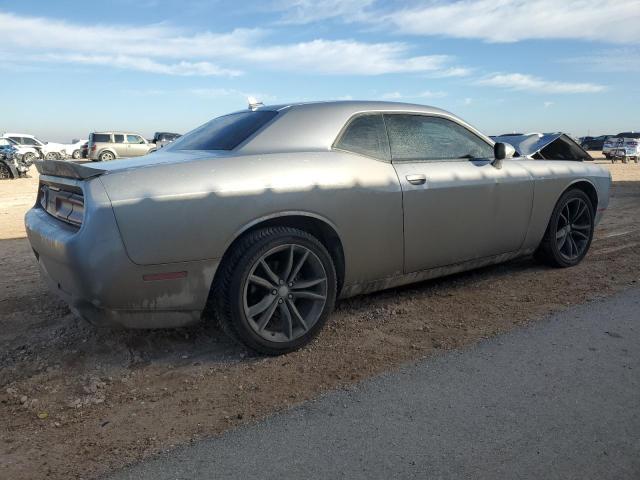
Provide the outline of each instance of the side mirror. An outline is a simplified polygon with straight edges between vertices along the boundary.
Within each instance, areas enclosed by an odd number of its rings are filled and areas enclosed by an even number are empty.
[[[494,160],[492,163],[493,166],[497,168],[502,168],[502,161],[513,157],[515,153],[515,149],[511,144],[498,142],[494,146]]]

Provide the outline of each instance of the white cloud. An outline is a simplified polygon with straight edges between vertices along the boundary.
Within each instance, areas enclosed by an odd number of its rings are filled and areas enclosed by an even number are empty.
[[[566,63],[579,64],[589,70],[602,72],[615,73],[629,73],[640,72],[640,47],[629,47],[625,48],[611,49],[595,52],[587,56],[568,59]]]
[[[430,74],[430,77],[435,78],[462,77],[465,77],[470,75],[475,69],[463,67],[449,67],[451,68],[446,68],[432,74]]]
[[[389,73],[428,72],[445,68],[450,61],[450,57],[443,55],[418,56],[412,57],[408,55],[408,46],[402,43],[381,43],[371,44],[348,40],[327,40],[320,39],[290,45],[270,46],[253,49],[242,54],[248,61],[272,65],[277,64],[278,69],[334,74],[374,75]]]
[[[121,55],[95,55],[73,54],[50,54],[46,55],[32,57],[53,62],[60,62],[89,65],[96,65],[109,66],[117,68],[169,75],[190,76],[236,76],[241,74],[240,70],[225,69],[209,62],[204,61],[194,62],[182,61],[175,63],[161,63],[152,59],[144,57],[136,57]]]
[[[548,108],[554,105],[554,102],[550,101],[546,101],[544,103],[543,102],[544,108]]]
[[[261,29],[237,29],[227,33],[204,32],[192,34],[181,31],[164,24],[131,27],[120,25],[113,26],[76,24],[47,18],[29,17],[0,12],[0,29],[3,49],[16,53],[23,61],[58,62],[99,65],[170,75],[197,76],[237,76],[247,67],[325,74],[374,75],[390,73],[435,72],[450,69],[451,58],[444,55],[412,56],[410,46],[402,42],[369,43],[352,40],[333,40],[319,39],[286,44],[268,44],[269,32]]]
[[[537,92],[541,93],[556,94],[596,93],[606,90],[606,86],[590,83],[573,83],[567,82],[551,81],[530,75],[517,73],[497,73],[476,81],[477,85],[496,87],[513,90]]]
[[[531,39],[571,39],[592,40],[616,43],[640,43],[640,6],[636,0],[433,0],[412,3],[411,7],[397,8],[391,2],[359,0],[280,0],[275,7],[283,11],[284,21],[304,23],[334,18],[349,22],[359,22],[378,25],[382,29],[403,34],[479,39],[491,42],[512,42]]]
[[[433,91],[428,90],[413,94],[404,94],[398,91],[389,92],[381,95],[381,98],[387,100],[413,99],[436,98],[441,98],[446,96],[448,94],[446,92],[438,91]]]
[[[335,18],[353,20],[360,17],[365,9],[373,5],[376,0],[280,0],[273,4],[273,9],[284,12],[280,23],[289,24],[307,24],[313,22]]]
[[[193,95],[203,98],[211,99],[225,97],[241,97],[247,99],[252,97],[264,102],[267,101],[271,102],[277,98],[275,96],[263,93],[249,92],[244,92],[236,89],[224,88],[195,88],[187,90],[187,92]]]

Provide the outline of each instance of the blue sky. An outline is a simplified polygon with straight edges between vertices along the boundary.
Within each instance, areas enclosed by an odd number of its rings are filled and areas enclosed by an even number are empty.
[[[0,0],[0,85],[3,95],[0,117],[0,131],[30,132],[52,142],[86,137],[89,131],[109,129],[132,130],[149,136],[155,131],[185,132],[215,116],[246,107],[249,94],[267,103],[338,99],[384,99],[434,105],[454,112],[490,135],[516,131],[564,131],[578,136],[640,129],[640,0],[461,0],[457,1],[295,0],[232,1],[226,0],[117,0],[109,2]]]

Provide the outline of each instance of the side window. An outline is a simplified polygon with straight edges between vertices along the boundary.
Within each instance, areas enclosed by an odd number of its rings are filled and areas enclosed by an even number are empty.
[[[22,142],[21,143],[25,145],[38,146],[41,144],[34,139],[29,137],[21,137]]]
[[[137,135],[127,135],[127,142],[133,144],[139,144],[143,143],[143,142],[142,138]]]
[[[418,115],[400,114],[387,114],[385,120],[388,132],[392,159],[401,161],[414,160],[449,160],[466,158],[470,159],[485,158],[493,158],[493,147],[470,131],[454,122],[443,118]]]
[[[356,117],[348,125],[346,129],[335,144],[335,148],[344,150],[380,159],[388,160],[390,157],[389,145],[382,114],[370,114]]]
[[[8,137],[12,140],[17,143],[21,145],[24,145],[23,140],[21,137]]]
[[[122,134],[115,134],[113,135],[114,143],[124,143],[124,135]]]

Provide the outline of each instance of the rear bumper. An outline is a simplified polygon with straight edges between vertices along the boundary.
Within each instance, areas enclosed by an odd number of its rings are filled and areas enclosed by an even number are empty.
[[[109,202],[99,181],[85,182],[86,189],[94,191],[88,195],[93,199],[86,207],[84,224],[78,229],[54,218],[39,207],[34,207],[26,214],[25,223],[29,240],[37,258],[41,272],[50,289],[62,298],[75,314],[96,325],[105,326],[121,326],[129,328],[156,328],[179,327],[198,321],[205,307],[211,283],[218,264],[218,260],[209,260],[153,265],[137,265],[130,260],[123,243]],[[178,278],[151,281],[152,276],[168,272],[185,272]]]

